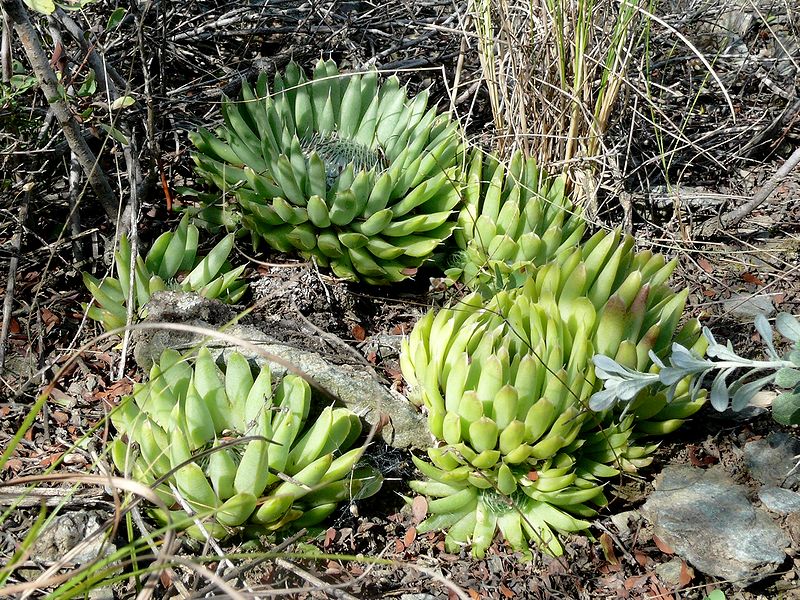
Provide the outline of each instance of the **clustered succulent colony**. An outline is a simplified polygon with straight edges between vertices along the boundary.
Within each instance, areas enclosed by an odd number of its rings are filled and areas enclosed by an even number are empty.
[[[430,430],[439,443],[428,451],[430,462],[414,459],[428,480],[412,482],[411,488],[430,497],[429,517],[418,530],[447,528],[449,548],[471,540],[474,554],[482,555],[498,527],[512,547],[525,552],[530,539],[556,553],[560,547],[554,532],[566,533],[587,527],[587,523],[574,517],[595,515],[588,503],[601,506],[605,503],[602,479],[645,465],[653,445],[640,445],[640,435],[671,432],[702,405],[703,397],[691,398],[685,384],[668,405],[665,393],[643,396],[624,413],[589,411],[588,399],[602,387],[591,361],[595,353],[606,354],[631,367],[647,370],[653,365],[649,352],[664,356],[674,338],[702,352],[703,343],[696,320],[675,333],[687,293],[673,293],[664,283],[675,266],[656,253],[634,253],[632,237],[602,232],[533,272],[522,287],[499,291],[488,301],[473,292],[451,308],[425,314],[404,343],[401,364],[404,376],[427,411]]]
[[[665,284],[675,265],[657,253],[633,251],[633,239],[618,232],[599,232],[581,244],[586,224],[566,196],[564,177],[550,177],[519,152],[506,165],[477,149],[467,155],[457,124],[427,108],[427,93],[410,98],[395,76],[380,84],[376,72],[342,76],[331,61],[320,61],[309,79],[295,63],[274,78],[271,94],[264,74],[254,87],[243,81],[241,101],[223,100],[224,124],[213,133],[202,129],[191,136],[198,173],[235,200],[239,222],[259,241],[281,251],[298,251],[343,278],[380,284],[408,278],[454,230],[459,251],[446,276],[475,290],[451,307],[424,315],[403,345],[401,365],[413,397],[426,411],[435,446],[413,460],[426,479],[410,482],[413,490],[428,497],[428,516],[418,530],[446,530],[448,549],[471,543],[474,555],[483,555],[499,530],[513,548],[528,554],[531,541],[550,553],[561,552],[558,534],[579,531],[605,502],[604,480],[647,464],[655,445],[644,436],[669,433],[700,408],[706,393],[679,377],[669,390],[640,382],[659,372],[673,343],[701,355],[708,344],[694,320],[677,330],[687,294],[674,292]],[[203,348],[194,362],[169,350],[113,417],[116,429],[134,444],[112,443],[115,465],[154,487],[169,506],[183,505],[173,516],[195,536],[223,536],[244,528],[265,531],[317,523],[353,493],[372,494],[380,487],[380,474],[358,464],[359,450],[347,450],[361,431],[359,420],[345,409],[326,407],[303,434],[311,393],[305,381],[288,375],[274,389],[266,367],[254,378],[246,360],[234,352],[220,369]],[[229,236],[202,261],[196,261],[197,231],[184,220],[176,233],[159,238],[145,260],[138,259],[134,279],[138,306],[183,271],[192,270],[178,286],[235,302],[245,289],[225,261],[233,240]],[[116,259],[120,280],[86,280],[99,305],[90,315],[112,328],[125,322],[120,303],[128,294],[130,248],[124,239]],[[642,377],[616,377],[613,392],[603,390],[604,364],[617,375],[625,369]]]
[[[284,253],[295,250],[329,268],[339,277],[376,284],[399,281],[411,275],[455,227],[450,215],[459,201],[462,143],[457,124],[428,107],[426,91],[411,100],[395,76],[379,86],[377,72],[342,76],[332,61],[319,61],[310,80],[296,64],[290,64],[283,78],[276,74],[270,95],[266,73],[259,78],[254,90],[244,81],[241,101],[224,100],[222,110],[225,124],[213,133],[202,129],[190,136],[198,151],[193,156],[199,173],[219,187],[233,194],[243,215],[241,223],[251,232],[255,244],[262,240]]]
[[[494,157],[475,150],[471,157],[462,196],[463,200],[454,237],[461,251],[456,254],[453,267],[445,272],[450,279],[460,281],[473,289],[481,289],[491,295],[492,291],[524,282],[534,269],[574,248],[584,235],[585,223],[565,194],[565,179],[563,175],[552,178],[539,168],[533,158],[525,158],[519,150],[511,157],[507,168]]]
[[[204,297],[231,303],[238,301],[247,289],[246,283],[240,279],[245,266],[233,268],[227,260],[234,243],[233,235],[226,236],[204,257],[198,256],[199,232],[195,225],[189,223],[188,217],[184,217],[174,232],[166,232],[156,239],[144,259],[137,255],[134,265],[132,298],[135,317],[144,317],[143,311],[152,294],[158,291],[167,290],[195,292]],[[118,249],[115,254],[115,266],[118,277],[106,277],[102,281],[87,273],[83,273],[84,282],[94,298],[95,305],[88,307],[88,316],[101,323],[106,330],[123,327],[127,324],[128,304],[131,280],[132,248],[126,235],[120,237]]]
[[[379,490],[383,478],[370,466],[358,466],[363,448],[349,449],[361,433],[360,419],[346,408],[325,407],[309,426],[311,391],[305,379],[286,374],[274,389],[270,369],[263,365],[255,378],[247,359],[235,352],[226,356],[224,372],[217,366],[207,348],[201,348],[192,366],[189,359],[172,350],[165,350],[158,364],[153,364],[147,384],[137,384],[132,395],[125,398],[111,417],[116,430],[127,437],[127,444],[118,437],[111,445],[111,455],[118,469],[149,485],[170,508],[182,501],[186,508],[172,511],[171,522],[186,527],[191,536],[204,541],[206,534],[219,539],[246,528],[247,533],[275,531],[290,525],[300,528],[315,525],[332,513],[340,502],[355,497],[366,497]],[[153,514],[163,522],[169,517],[157,509]]]

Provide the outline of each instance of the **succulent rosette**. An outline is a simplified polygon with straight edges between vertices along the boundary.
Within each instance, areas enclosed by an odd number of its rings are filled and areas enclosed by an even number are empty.
[[[360,74],[340,74],[333,61],[319,61],[310,80],[298,65],[291,63],[283,76],[276,74],[270,94],[266,73],[260,76],[254,90],[244,81],[241,101],[223,100],[224,125],[213,133],[202,129],[190,136],[197,150],[193,157],[200,175],[234,195],[243,214],[241,224],[252,232],[254,243],[263,240],[275,249],[314,258],[322,265],[329,265],[338,277],[377,284],[398,281],[410,276],[454,229],[453,211],[460,199],[462,142],[458,124],[428,106],[427,91],[410,98],[395,76],[381,83],[375,70]]]
[[[703,351],[698,322],[692,321],[676,332],[688,292],[675,293],[664,283],[675,266],[650,252],[633,253],[633,239],[618,232],[599,233],[582,245],[537,269],[522,287],[500,291],[488,301],[475,291],[450,308],[425,314],[404,342],[400,365],[414,397],[427,411],[430,430],[439,443],[428,451],[429,461],[414,459],[427,480],[411,483],[412,489],[429,497],[429,516],[417,530],[446,529],[449,548],[471,541],[474,554],[481,556],[499,529],[512,547],[526,553],[530,539],[551,553],[561,552],[557,535],[586,528],[589,524],[578,517],[594,516],[596,507],[604,505],[603,480],[624,470],[631,471],[646,464],[655,445],[640,442],[643,434],[671,432],[703,405],[703,393],[692,401],[687,382],[680,386],[670,403],[664,394],[641,395],[625,413],[590,411],[588,399],[603,386],[595,375],[592,357],[599,352],[640,370],[657,369],[649,353],[664,356],[674,339]]]
[[[464,200],[458,218],[458,226],[454,237],[461,251],[457,256],[453,266],[445,272],[451,280],[463,282],[472,289],[492,290],[521,285],[535,268],[572,251],[582,238],[585,228],[585,223],[578,209],[566,197],[564,176],[551,177],[531,158],[525,158],[520,151],[515,152],[507,164],[499,162],[495,157],[476,150],[472,154],[466,178]]]
[[[255,377],[247,360],[237,352],[229,353],[221,370],[205,347],[200,350],[193,364],[174,350],[166,350],[151,370],[149,382],[136,385],[132,395],[125,397],[111,418],[118,433],[109,450],[117,469],[152,488],[171,510],[169,516],[159,509],[152,511],[156,519],[186,528],[191,536],[203,540],[208,535],[219,539],[238,532],[270,532],[289,526],[300,528],[317,524],[331,514],[340,502],[372,495],[381,487],[382,477],[373,467],[359,465],[362,447],[351,448],[361,432],[360,418],[346,408],[325,407],[312,422],[308,422],[312,392],[303,378],[285,375],[274,388],[270,368],[263,366]]]
[[[153,293],[165,290],[195,292],[204,297],[228,303],[236,303],[247,290],[247,285],[241,278],[245,266],[233,267],[227,259],[234,245],[233,235],[226,236],[205,256],[198,256],[199,232],[196,226],[185,216],[175,231],[166,232],[157,238],[144,259],[137,255],[133,275],[133,289],[134,314],[143,318],[145,307]],[[122,235],[115,255],[115,266],[118,277],[106,277],[102,281],[87,273],[83,273],[84,283],[94,297],[95,305],[88,307],[87,313],[90,318],[100,322],[106,330],[124,327],[127,322],[127,305],[130,294],[132,248],[126,235]]]

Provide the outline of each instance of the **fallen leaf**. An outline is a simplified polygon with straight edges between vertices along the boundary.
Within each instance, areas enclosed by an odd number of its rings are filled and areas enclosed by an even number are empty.
[[[396,554],[400,554],[404,552],[406,548],[406,547],[403,541],[399,539],[395,539],[395,552]]]
[[[467,591],[472,600],[480,600],[480,596],[478,592],[471,588],[470,587]]]
[[[366,332],[364,328],[360,325],[356,324],[351,327],[351,332],[355,340],[360,342],[366,340]]]
[[[162,585],[165,589],[170,589],[172,583],[172,579],[169,573],[169,570],[166,569],[161,571],[159,578]]]
[[[619,560],[615,555],[612,537],[607,533],[602,533],[600,537],[600,542],[603,553],[607,561],[611,564],[615,565],[619,564]]]
[[[323,543],[323,547],[326,548],[335,540],[336,534],[336,530],[331,526],[326,532],[325,537]]]
[[[640,551],[634,551],[634,555],[636,562],[642,566],[646,566],[649,560],[648,556],[644,553]]]
[[[514,592],[503,584],[500,584],[499,589],[502,594],[507,598],[512,598],[515,596]]]
[[[22,468],[22,461],[18,458],[10,458],[5,462],[4,468],[12,471],[17,472]]]
[[[741,275],[741,276],[744,281],[753,285],[761,287],[765,286],[764,282],[754,275],[746,272]]]
[[[665,554],[671,555],[674,554],[674,549],[670,547],[667,543],[660,538],[654,534],[653,540],[658,549]]]
[[[52,465],[58,461],[64,453],[55,453],[55,454],[48,456],[44,458],[39,461],[39,465],[43,467],[48,467]]]
[[[12,318],[9,324],[9,330],[11,334],[16,334],[20,333],[21,329],[19,322],[16,318]]]
[[[688,447],[688,456],[692,465],[696,467],[703,467],[718,463],[719,458],[706,454],[705,456],[698,456],[700,450],[696,445],[690,444]]]
[[[786,294],[782,292],[780,293],[776,293],[772,295],[772,299],[774,304],[776,307],[780,305],[785,301],[786,295]]]
[[[327,567],[325,573],[329,575],[334,575],[342,573],[342,566],[335,561],[331,560],[327,562]]]
[[[679,577],[679,583],[681,587],[684,587],[690,583],[694,577],[694,571],[686,562],[682,560],[681,563],[681,569]]]
[[[62,425],[66,424],[69,420],[69,415],[68,415],[62,411],[53,411],[52,414],[53,419],[58,423]]]
[[[53,401],[62,406],[66,406],[67,407],[74,404],[74,399],[63,391],[58,388],[53,388],[50,393],[50,397],[51,397]]]
[[[640,575],[638,576],[634,576],[628,577],[625,581],[623,585],[625,589],[630,590],[634,588],[639,587],[647,580],[647,575]]]
[[[416,496],[412,502],[412,508],[413,522],[415,525],[418,524],[424,520],[427,514],[428,506],[427,499],[423,496]]]
[[[407,323],[402,323],[394,326],[390,331],[390,335],[405,335],[408,333],[409,327]]]
[[[674,600],[674,597],[670,591],[666,588],[662,586],[654,574],[651,577],[650,589],[653,595],[648,595],[648,598],[652,600]]]
[[[707,288],[703,289],[703,295],[709,298],[714,298],[718,295],[717,291],[711,288]]]
[[[48,309],[44,307],[41,312],[41,316],[47,332],[50,332],[56,325],[60,323],[60,320],[57,315]]]
[[[416,528],[412,526],[407,531],[405,535],[403,540],[406,547],[408,547],[412,545],[416,538],[417,533]]]
[[[713,271],[713,267],[709,261],[704,258],[700,258],[696,261],[701,268],[701,269],[707,273],[712,273]]]

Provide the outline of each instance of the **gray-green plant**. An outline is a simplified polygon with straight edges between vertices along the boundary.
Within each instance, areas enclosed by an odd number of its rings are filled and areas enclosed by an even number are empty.
[[[219,367],[204,346],[193,359],[168,348],[151,368],[149,382],[135,385],[132,395],[125,397],[110,417],[118,433],[110,445],[110,453],[118,469],[152,488],[168,507],[177,507],[168,515],[159,509],[152,510],[155,517],[185,528],[191,536],[202,540],[209,536],[221,539],[235,533],[253,534],[280,530],[291,525],[298,528],[315,525],[330,515],[341,501],[370,496],[380,489],[383,477],[372,467],[358,465],[364,448],[351,448],[361,433],[360,419],[348,409],[326,406],[310,421],[312,393],[306,380],[288,373],[274,386],[270,367],[262,366],[255,375],[246,358],[233,351]]]
[[[154,292],[166,290],[194,292],[204,297],[228,303],[236,303],[246,291],[247,285],[241,278],[245,266],[234,267],[227,261],[235,243],[233,234],[226,235],[206,256],[198,256],[199,230],[185,215],[174,232],[167,231],[156,239],[144,259],[137,255],[134,265],[132,294],[131,281],[132,248],[126,235],[121,235],[118,249],[115,253],[115,266],[118,277],[107,277],[100,280],[88,273],[83,272],[83,280],[94,299],[94,305],[88,307],[87,313],[90,318],[101,323],[106,330],[124,327],[127,322],[129,296],[134,302],[133,312],[137,319],[145,316],[146,306]]]
[[[572,205],[566,193],[564,176],[551,177],[539,167],[533,158],[525,158],[521,151],[515,152],[506,165],[493,156],[476,149],[472,155],[466,177],[466,184],[454,238],[461,252],[456,256],[446,274],[449,279],[462,282],[470,288],[480,290],[489,295],[496,290],[523,285],[537,267],[572,251],[584,234],[585,224],[578,209]]]
[[[738,356],[729,340],[727,344],[719,344],[706,326],[702,332],[708,343],[705,358],[680,343],[673,344],[668,358],[663,361],[656,356],[652,357],[656,368],[649,373],[623,365],[608,356],[598,355],[593,359],[597,376],[605,381],[604,389],[593,395],[589,405],[595,410],[605,410],[618,403],[626,407],[641,390],[664,388],[669,400],[674,397],[677,386],[687,378],[691,378],[690,394],[695,398],[708,378],[713,375],[709,393],[710,404],[718,411],[729,409],[740,411],[750,405],[755,395],[771,383],[784,390],[772,402],[772,413],[775,420],[783,424],[800,424],[800,323],[797,318],[787,313],[779,313],[775,321],[775,328],[792,346],[782,358],[777,352],[774,345],[773,332],[768,320],[763,314],[756,317],[755,327],[764,344],[767,360],[754,360]]]
[[[561,553],[558,535],[588,528],[587,520],[606,502],[603,479],[647,465],[655,444],[642,440],[643,436],[671,433],[702,406],[703,396],[689,397],[688,381],[682,381],[671,404],[664,393],[641,392],[625,416],[616,410],[590,411],[588,400],[601,386],[590,358],[597,352],[613,355],[619,363],[648,370],[656,357],[665,355],[674,339],[701,352],[705,344],[695,320],[678,329],[688,291],[674,292],[664,283],[676,264],[650,252],[634,253],[632,238],[616,232],[599,232],[584,244],[535,270],[522,287],[500,291],[487,300],[476,291],[447,309],[429,312],[417,323],[402,348],[401,367],[413,399],[426,408],[430,431],[438,443],[427,452],[429,461],[415,457],[414,462],[427,479],[410,483],[413,490],[428,497],[428,517],[417,530],[447,529],[446,545],[452,550],[471,542],[473,554],[481,557],[499,529],[512,548],[526,553],[531,540],[550,553]]]
[[[377,71],[342,75],[332,61],[319,61],[310,79],[296,63],[289,64],[284,75],[276,74],[270,91],[266,73],[260,75],[254,89],[244,80],[241,101],[222,100],[223,125],[213,132],[203,129],[189,135],[197,150],[193,156],[199,174],[235,198],[243,216],[240,223],[252,233],[254,244],[263,241],[281,252],[296,252],[332,269],[338,277],[378,284],[409,278],[456,226],[452,214],[460,199],[463,145],[458,123],[428,107],[427,91],[410,98],[395,76],[380,84]]]

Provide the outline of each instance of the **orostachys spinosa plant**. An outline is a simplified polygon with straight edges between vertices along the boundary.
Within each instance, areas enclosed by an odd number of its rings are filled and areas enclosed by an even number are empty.
[[[665,283],[675,265],[650,252],[633,253],[633,239],[618,232],[599,233],[580,246],[537,269],[522,287],[500,291],[488,301],[476,291],[449,308],[425,314],[402,345],[401,366],[413,398],[427,410],[430,430],[437,442],[426,460],[414,458],[426,480],[411,482],[412,489],[429,497],[428,517],[417,530],[446,529],[449,549],[471,541],[474,555],[482,555],[499,529],[512,547],[527,553],[530,540],[553,554],[562,551],[556,534],[578,531],[589,524],[578,517],[593,517],[596,507],[606,504],[603,479],[647,465],[654,443],[642,440],[643,436],[671,432],[703,405],[704,395],[689,396],[688,380],[681,383],[669,404],[664,393],[642,394],[623,411],[591,412],[587,401],[604,383],[596,378],[592,358],[596,352],[612,356],[621,363],[648,370],[652,364],[650,352],[663,357],[674,339],[702,353],[705,344],[695,320],[676,332],[688,292],[674,293]]]
[[[193,156],[199,173],[227,193],[233,194],[243,215],[241,222],[252,234],[255,244],[262,240],[275,249],[314,258],[322,265],[328,265],[338,277],[378,284],[398,281],[411,276],[443,240],[449,237],[456,223],[451,213],[459,202],[462,182],[463,145],[458,124],[427,105],[429,95],[424,91],[411,98],[395,76],[381,82],[376,71],[342,75],[331,60],[318,62],[310,79],[298,65],[290,63],[284,75],[276,74],[270,91],[266,74],[260,76],[254,89],[244,80],[241,101],[224,99],[222,106],[224,124],[213,133],[203,129],[189,136],[198,150]]]
[[[133,312],[136,319],[144,317],[147,303],[155,292],[166,290],[194,292],[204,297],[228,303],[236,303],[247,290],[247,285],[241,278],[245,266],[233,267],[228,260],[235,240],[232,234],[226,236],[206,255],[198,255],[199,232],[196,226],[189,222],[189,217],[184,215],[175,231],[167,231],[157,238],[144,258],[138,255],[133,258],[131,245],[126,235],[121,236],[114,260],[117,277],[109,277],[99,280],[88,273],[83,272],[83,280],[94,299],[94,305],[87,308],[89,318],[100,322],[106,330],[125,327],[127,319],[129,297],[133,300]],[[135,261],[131,277],[132,257]],[[131,294],[131,279],[133,283],[133,293]]]
[[[326,407],[309,423],[312,393],[306,380],[287,374],[275,385],[267,365],[254,374],[248,361],[237,352],[228,353],[221,370],[205,347],[192,359],[168,349],[152,367],[148,383],[135,385],[132,395],[125,397],[111,417],[117,434],[109,450],[118,470],[153,488],[170,509],[170,516],[155,508],[152,514],[163,523],[170,519],[175,526],[188,529],[190,536],[203,540],[208,535],[221,539],[234,533],[259,534],[290,526],[300,528],[317,524],[331,514],[341,502],[374,494],[381,487],[382,477],[373,467],[359,465],[363,448],[354,445],[362,430],[359,418],[346,408]]]
[[[445,272],[451,280],[464,282],[469,288],[485,292],[522,285],[535,268],[572,251],[582,238],[586,226],[577,207],[573,206],[566,194],[564,176],[552,177],[539,167],[534,158],[525,158],[520,151],[515,152],[506,165],[493,156],[474,149],[470,160],[458,223],[454,236],[460,251],[453,261],[453,266]]]

